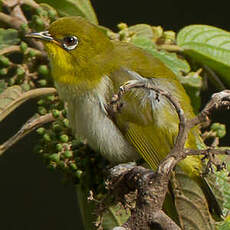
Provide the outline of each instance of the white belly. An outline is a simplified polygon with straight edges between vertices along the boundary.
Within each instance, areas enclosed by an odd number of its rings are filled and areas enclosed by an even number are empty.
[[[57,88],[58,92],[62,99],[66,101],[68,105],[68,113],[71,127],[73,131],[75,136],[80,136],[86,139],[91,148],[95,150],[100,152],[103,156],[113,163],[117,163],[133,161],[138,159],[139,155],[135,150],[125,139],[120,131],[115,125],[112,120],[108,117],[105,110],[103,106],[105,102],[105,98],[103,94],[98,94],[96,90],[92,93],[92,92],[82,95],[79,95],[75,88],[69,86],[57,84]],[[100,87],[105,88],[103,91],[105,95],[106,88],[105,82],[102,82]],[[68,94],[68,97],[65,95]]]

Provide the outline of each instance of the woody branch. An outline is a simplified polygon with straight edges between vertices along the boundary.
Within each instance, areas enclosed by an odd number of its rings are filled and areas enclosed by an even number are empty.
[[[208,120],[211,113],[217,108],[230,106],[230,90],[225,90],[213,95],[210,101],[200,113],[194,118],[188,121],[177,99],[168,92],[161,89],[153,85],[150,80],[134,80],[128,82],[120,87],[118,94],[114,95],[111,101],[111,106],[115,113],[116,112],[122,97],[127,92],[136,88],[148,89],[156,92],[156,99],[159,100],[159,95],[166,97],[173,105],[179,117],[179,128],[178,135],[176,139],[174,147],[165,159],[160,164],[156,172],[144,168],[140,166],[134,166],[120,165],[113,168],[111,172],[110,188],[115,190],[119,187],[127,187],[131,190],[137,190],[136,205],[135,209],[131,210],[131,215],[128,221],[119,229],[149,229],[155,224],[159,224],[163,230],[177,230],[181,229],[175,222],[162,211],[162,208],[165,197],[168,190],[168,185],[172,171],[178,162],[190,155],[203,155],[207,157],[210,155],[224,154],[229,156],[230,150],[222,150],[211,148],[200,150],[185,149],[185,143],[190,129],[195,126],[200,124]],[[118,190],[122,193],[122,189]],[[212,163],[210,158],[210,163]]]

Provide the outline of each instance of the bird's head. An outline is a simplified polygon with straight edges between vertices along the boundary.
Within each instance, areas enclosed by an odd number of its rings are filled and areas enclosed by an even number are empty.
[[[95,25],[92,24],[85,19],[81,17],[63,17],[52,23],[49,28],[45,31],[34,33],[28,34],[27,37],[39,39],[44,43],[45,49],[47,52],[50,60],[54,79],[57,81],[72,83],[76,81],[84,71],[88,71],[88,68],[93,68],[94,64],[92,63],[96,56],[100,55],[112,48],[112,44],[105,34]]]

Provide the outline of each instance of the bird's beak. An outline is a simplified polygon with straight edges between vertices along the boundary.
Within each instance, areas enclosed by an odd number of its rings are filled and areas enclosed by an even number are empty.
[[[26,37],[40,39],[46,41],[52,41],[54,40],[52,36],[50,35],[48,31],[44,31],[40,32],[30,33],[25,35]]]

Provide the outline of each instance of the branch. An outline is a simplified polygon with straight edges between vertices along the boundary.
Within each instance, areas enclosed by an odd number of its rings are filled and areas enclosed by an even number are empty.
[[[230,90],[223,90],[222,92],[216,93],[212,95],[211,99],[205,107],[195,118],[188,122],[190,123],[188,125],[190,129],[191,128],[195,126],[208,120],[208,118],[213,111],[222,107],[229,108],[230,104]]]
[[[152,90],[156,92],[156,100],[159,100],[159,94],[167,98],[174,107],[179,117],[179,131],[173,148],[165,159],[160,164],[156,173],[150,170],[137,166],[130,170],[130,167],[124,174],[124,169],[119,176],[112,171],[111,172],[112,177],[118,180],[114,184],[113,178],[111,183],[120,188],[121,193],[127,191],[127,187],[132,190],[137,188],[138,194],[136,200],[136,206],[134,210],[131,210],[131,215],[127,222],[122,226],[126,229],[150,229],[152,224],[157,223],[165,230],[177,230],[181,229],[162,211],[162,206],[165,199],[165,196],[168,190],[168,184],[170,179],[171,173],[178,162],[190,155],[205,155],[205,157],[221,154],[230,155],[230,150],[213,149],[209,148],[204,150],[195,150],[185,149],[185,143],[191,128],[207,120],[212,111],[221,107],[230,107],[230,90],[225,90],[219,93],[213,95],[210,101],[200,113],[194,118],[190,120],[187,120],[183,111],[177,99],[169,93],[153,85],[151,79],[146,80],[133,80],[129,81],[120,87],[118,94],[114,95],[110,104],[112,112],[117,112],[120,106],[119,103],[124,94],[134,88],[142,88]],[[211,165],[213,157],[210,157],[208,165]],[[126,185],[122,190],[122,184],[126,184]],[[110,189],[115,189],[112,185]]]
[[[3,101],[10,98],[11,100],[11,102],[7,104],[4,108],[0,108],[0,121],[1,121],[10,113],[23,103],[28,100],[36,97],[45,95],[49,94],[53,94],[56,93],[56,89],[54,88],[41,88],[33,89],[23,93],[21,91],[17,92],[18,88],[20,89],[20,87],[18,86],[15,85],[6,89],[1,95],[0,98],[0,100],[4,100]],[[11,97],[11,89],[13,92],[14,88],[17,96],[17,98]]]
[[[155,224],[159,224],[163,230],[180,230],[180,227],[164,213],[161,209],[164,201],[165,193],[168,189],[168,181],[161,181],[157,179],[157,174],[152,171],[141,166],[137,166],[129,164],[121,164],[116,166],[110,170],[111,179],[108,185],[109,189],[113,191],[118,197],[128,190],[133,191],[137,190],[136,205],[135,209],[131,210],[131,215],[127,222],[121,226],[125,229],[133,229],[146,230],[151,229],[151,226]]]
[[[11,16],[4,13],[0,12],[0,21],[10,26],[11,27],[16,29],[20,29],[20,27],[23,23],[22,21],[18,20],[17,19],[17,18]]]
[[[53,117],[52,113],[50,113],[43,116],[37,117],[38,116],[33,117],[27,121],[17,133],[0,146],[0,156],[8,149],[17,142],[25,136],[30,133],[34,130],[43,125],[50,122],[54,121],[56,118]]]
[[[16,52],[20,52],[20,47],[16,45],[12,45],[12,46],[7,47],[0,50],[0,55],[3,55],[7,53]]]
[[[35,2],[31,0],[22,0],[17,2],[13,5],[9,5],[10,2],[6,1],[3,1],[3,5],[4,5],[9,8],[10,14],[5,14],[7,13],[0,12],[0,21],[4,23],[9,26],[18,30],[21,30],[21,26],[23,25],[27,25],[28,23],[28,21],[23,12],[21,8],[21,5],[24,4],[28,5],[34,8],[39,8],[40,6]],[[41,51],[45,56],[43,44],[41,42],[33,40],[34,39],[30,39],[26,42],[32,45],[31,46]],[[28,34],[32,30],[28,28]]]

